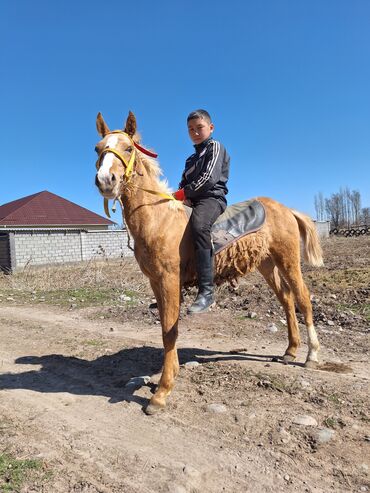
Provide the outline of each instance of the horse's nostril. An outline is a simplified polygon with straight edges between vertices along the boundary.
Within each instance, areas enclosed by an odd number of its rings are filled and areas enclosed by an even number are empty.
[[[115,182],[116,180],[116,178],[114,174],[113,173],[111,178],[112,182]]]

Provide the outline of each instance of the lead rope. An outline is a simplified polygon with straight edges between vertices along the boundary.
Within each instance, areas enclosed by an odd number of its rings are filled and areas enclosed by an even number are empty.
[[[128,227],[126,223],[125,224],[125,225],[127,233],[127,238],[128,238],[127,242],[127,246],[133,253],[135,248],[131,247],[130,241],[131,243],[131,235]],[[115,209],[115,204],[116,200],[118,200],[121,206],[122,214],[123,212],[123,206],[122,201],[120,195],[119,197],[115,199],[113,204],[112,211],[114,206]],[[123,213],[122,216],[123,218]]]

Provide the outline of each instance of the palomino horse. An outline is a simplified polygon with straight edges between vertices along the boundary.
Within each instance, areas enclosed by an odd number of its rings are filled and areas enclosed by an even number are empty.
[[[145,412],[152,414],[166,405],[166,399],[173,387],[179,368],[176,344],[182,286],[194,282],[196,278],[193,245],[187,216],[181,202],[170,200],[172,196],[166,184],[159,180],[160,170],[158,163],[139,143],[135,116],[130,111],[124,130],[111,132],[99,112],[97,119],[97,129],[102,138],[95,148],[98,154],[96,184],[106,203],[107,199],[118,199],[122,205],[124,220],[134,239],[135,256],[143,273],[148,277],[157,301],[161,320],[164,349],[164,363],[159,384]],[[305,365],[309,367],[317,367],[319,344],[314,326],[309,292],[303,280],[300,265],[300,237],[304,244],[304,258],[310,265],[322,266],[322,253],[315,227],[310,218],[269,198],[259,198],[266,210],[266,221],[261,229],[242,238],[215,256],[216,282],[235,279],[257,268],[275,293],[285,310],[287,322],[289,343],[284,356],[285,362],[294,361],[300,342],[299,329],[295,312],[295,301],[304,317],[308,335],[308,353]]]

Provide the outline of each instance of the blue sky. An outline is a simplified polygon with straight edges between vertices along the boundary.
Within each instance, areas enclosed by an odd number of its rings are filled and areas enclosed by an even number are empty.
[[[178,185],[186,157],[193,152],[186,128],[186,116],[191,110],[201,107],[210,111],[216,128],[214,137],[222,141],[231,156],[230,203],[261,195],[271,197],[314,216],[314,195],[320,191],[328,197],[342,186],[361,191],[362,206],[370,206],[370,2],[366,0],[229,0],[143,1],[138,2],[82,0],[55,2],[48,0],[0,0],[1,173],[0,204],[46,189],[103,215],[103,202],[94,186],[96,130],[95,116],[100,110],[111,128],[122,128],[129,109],[135,112],[144,143],[158,152],[163,173],[173,188]]]

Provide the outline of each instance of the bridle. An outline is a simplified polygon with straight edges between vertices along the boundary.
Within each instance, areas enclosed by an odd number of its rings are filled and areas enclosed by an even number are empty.
[[[115,149],[108,147],[104,148],[100,153],[96,165],[97,169],[99,170],[102,160],[107,153],[112,153],[121,161],[124,166],[125,170],[123,177],[126,179],[126,184],[128,184],[133,176],[136,153],[136,149],[150,157],[157,158],[158,155],[144,148],[135,142],[133,140],[127,133],[121,130],[115,130],[107,133],[106,135],[113,134],[123,134],[128,138],[132,146],[132,150],[129,160]],[[173,196],[160,192],[139,187],[135,185],[135,187],[149,193],[160,196],[168,200],[176,200]],[[104,208],[106,215],[110,218],[108,203],[108,199],[104,198]],[[115,213],[115,200],[112,209]],[[122,200],[118,199],[122,207]]]
[[[125,172],[124,176],[127,182],[131,179],[133,172],[136,154],[136,149],[140,150],[140,151],[149,156],[154,158],[158,157],[158,155],[142,147],[133,140],[126,132],[119,130],[116,130],[109,132],[105,135],[116,134],[122,134],[126,136],[129,140],[132,146],[132,150],[129,161],[120,153],[116,149],[108,147],[103,149],[99,155],[98,160],[96,165],[98,170],[100,168],[102,160],[107,153],[112,153],[120,159],[125,168]]]

